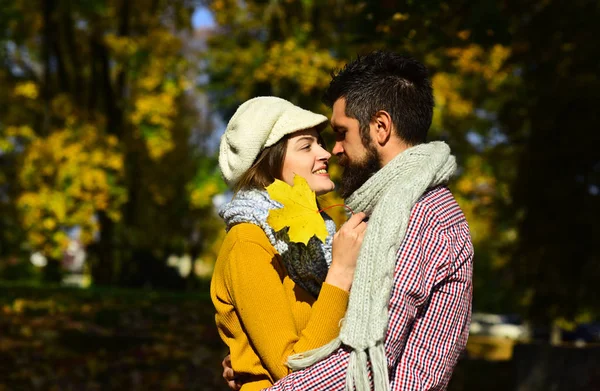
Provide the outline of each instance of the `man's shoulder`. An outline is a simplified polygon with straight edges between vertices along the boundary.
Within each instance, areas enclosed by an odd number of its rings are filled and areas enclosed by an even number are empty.
[[[418,200],[413,208],[413,217],[425,221],[435,222],[445,228],[454,224],[466,221],[464,214],[450,190],[445,186],[437,186],[426,191]]]

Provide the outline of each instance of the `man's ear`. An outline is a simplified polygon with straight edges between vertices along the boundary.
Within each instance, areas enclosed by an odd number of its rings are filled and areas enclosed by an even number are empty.
[[[388,142],[392,134],[392,120],[390,115],[386,110],[381,110],[376,113],[371,122],[373,126],[372,127],[373,134],[372,135],[373,140],[378,144],[383,146]]]

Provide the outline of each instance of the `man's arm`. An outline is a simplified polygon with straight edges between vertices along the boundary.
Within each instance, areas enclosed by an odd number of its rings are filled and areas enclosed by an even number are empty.
[[[346,375],[346,371],[348,364],[349,352],[341,347],[337,352],[316,364],[303,370],[294,372],[281,379],[273,386],[264,390],[279,391],[304,390],[317,390],[340,391],[344,390]]]
[[[429,204],[417,203],[411,213],[409,227],[399,251],[394,277],[394,284],[390,298],[388,326],[385,345],[392,390],[408,390],[443,389],[448,381],[457,356],[464,347],[470,318],[472,265],[473,252],[468,227],[458,206],[443,208],[445,219],[440,219]],[[298,390],[317,389],[344,390],[349,352],[343,348],[326,359],[309,368],[288,375],[266,390]],[[440,203],[448,203],[447,197],[442,192]]]
[[[420,241],[422,245],[413,247],[423,250],[420,254],[412,251],[401,254],[396,275],[396,284],[403,280],[397,273],[401,270],[411,270],[410,264],[421,264],[420,269],[429,271],[416,273],[426,275],[425,282],[427,294],[426,299],[418,309],[405,339],[398,339],[395,347],[393,340],[389,339],[392,343],[388,348],[388,358],[397,358],[398,362],[391,364],[390,378],[392,390],[445,390],[457,360],[466,343],[471,310],[472,286],[472,269],[473,249],[467,223],[461,211],[448,191],[437,190],[438,197],[433,197],[432,208],[435,212],[429,222],[422,226],[423,235],[416,237],[414,241]],[[413,260],[406,267],[400,262],[404,256],[412,256]],[[393,325],[402,323],[390,319],[390,333],[394,333]],[[393,293],[390,304],[406,302],[404,300],[397,300]],[[393,291],[402,294],[411,290],[401,289]],[[404,311],[389,311],[401,317]],[[407,329],[399,328],[399,333]]]

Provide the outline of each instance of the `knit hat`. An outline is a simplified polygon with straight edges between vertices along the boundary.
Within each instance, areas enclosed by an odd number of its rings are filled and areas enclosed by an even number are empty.
[[[298,131],[317,127],[318,132],[325,128],[328,120],[325,116],[301,108],[286,100],[276,97],[256,97],[245,102],[237,109],[229,122],[220,142],[219,164],[224,180],[232,188],[242,176],[252,165],[259,154],[262,150],[273,145],[285,136]]]

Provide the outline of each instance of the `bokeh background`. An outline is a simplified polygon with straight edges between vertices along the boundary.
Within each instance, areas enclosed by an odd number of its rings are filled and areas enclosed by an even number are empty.
[[[320,98],[332,71],[358,55],[379,48],[415,56],[429,67],[437,104],[430,138],[448,141],[457,157],[461,173],[450,185],[468,219],[475,247],[474,316],[468,347],[452,379],[450,390],[600,390],[600,302],[599,298],[600,136],[598,113],[600,103],[599,2],[583,0],[423,1],[294,0],[4,0],[0,2],[0,354],[0,390],[224,390],[219,363],[226,351],[216,333],[208,290],[212,268],[225,230],[214,210],[230,197],[215,165],[219,139],[230,116],[242,101],[258,95],[279,95],[303,107],[330,115]],[[345,218],[342,209],[331,212],[339,223]],[[332,193],[325,202],[338,202],[340,197]],[[340,169],[333,165],[332,176],[339,180]]]

